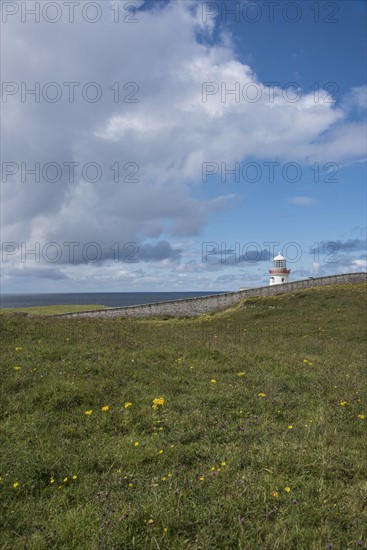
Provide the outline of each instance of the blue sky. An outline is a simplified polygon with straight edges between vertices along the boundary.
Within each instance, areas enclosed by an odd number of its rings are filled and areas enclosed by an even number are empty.
[[[39,21],[19,10],[2,12],[2,94],[2,292],[72,292],[196,290],[228,290],[267,284],[272,249],[287,256],[292,280],[315,276],[366,270],[366,28],[366,2],[359,1],[275,3],[273,21],[265,2],[138,1],[130,14],[125,2],[101,2],[98,22],[92,23],[94,12],[75,11],[72,22],[61,1],[58,21],[51,23],[54,12],[39,13]],[[33,167],[39,162],[40,182],[24,169]],[[66,82],[75,83],[73,103]],[[57,182],[51,182],[57,166],[62,168]],[[75,163],[75,178],[70,178],[69,163]],[[37,92],[22,96],[22,87]],[[90,100],[99,90],[101,97],[95,101]],[[100,180],[92,181],[99,168]],[[224,172],[237,169],[237,176]]]

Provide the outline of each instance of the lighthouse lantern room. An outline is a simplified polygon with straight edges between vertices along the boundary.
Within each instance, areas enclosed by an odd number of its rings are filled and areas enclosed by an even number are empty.
[[[270,278],[269,285],[281,284],[289,282],[290,269],[287,269],[286,264],[286,260],[280,253],[274,257],[273,262],[273,267],[269,270]]]

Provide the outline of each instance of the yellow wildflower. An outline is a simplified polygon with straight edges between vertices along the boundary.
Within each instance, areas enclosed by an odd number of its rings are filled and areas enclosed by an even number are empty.
[[[77,478],[77,475],[73,475],[72,478],[74,480],[78,479]]]
[[[129,483],[128,486],[129,487],[131,488],[135,486],[134,485],[133,483]]]
[[[16,347],[15,350],[18,351],[20,351],[24,349],[21,347]]]
[[[272,494],[273,497],[277,498],[279,495],[278,491],[273,491]]]
[[[14,366],[14,368],[13,366],[14,370],[19,371],[21,368],[21,366]]]
[[[163,397],[158,397],[160,398],[155,398],[153,401],[152,408],[156,409],[157,407],[162,406],[164,405],[165,401]]]
[[[215,379],[211,379],[211,383],[215,384],[216,382],[217,384],[217,380]]]
[[[161,449],[160,451],[159,449],[159,454],[163,454],[164,452],[165,451]]]
[[[167,478],[164,476],[162,478],[163,481],[166,481]]]
[[[203,481],[204,480],[204,476],[200,476],[199,479],[199,481]]]
[[[139,442],[137,441],[136,442],[135,440],[134,445],[136,448],[139,444]]]
[[[14,482],[13,484],[13,488],[17,488],[19,485],[19,483],[18,482]]]
[[[291,492],[291,488],[288,486],[284,488],[284,490],[286,493],[290,493]]]
[[[130,402],[125,402],[124,404],[124,408],[126,409],[132,406],[132,403]]]
[[[261,393],[258,394],[258,396],[262,398],[266,396],[266,394],[261,392]]]
[[[63,480],[64,483],[68,481],[68,477],[65,477]]]
[[[358,417],[359,419],[364,420],[366,418],[364,414],[359,414]]]
[[[293,429],[293,426],[292,425],[288,425],[288,429]]]
[[[346,401],[340,401],[340,405],[343,406],[349,405],[348,404],[348,402]]]
[[[168,529],[166,526],[163,530],[164,533],[167,533]]]
[[[93,410],[87,410],[83,413],[86,415],[91,415],[93,412]]]
[[[55,483],[55,481],[54,477],[52,477],[51,476],[50,481],[51,484]]]
[[[241,371],[237,373],[237,377],[238,375],[240,377],[245,375],[246,374],[245,371]]]
[[[109,406],[107,405],[104,406],[100,409],[103,411],[108,411],[109,410]]]
[[[151,518],[150,518],[147,520],[147,524],[151,524],[155,521]]]

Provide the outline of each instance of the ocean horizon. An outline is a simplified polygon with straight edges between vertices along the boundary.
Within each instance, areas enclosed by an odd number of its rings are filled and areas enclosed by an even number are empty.
[[[156,302],[160,302],[225,293],[227,291],[205,291],[177,292],[107,292],[97,293],[93,292],[79,293],[16,293],[0,294],[0,307],[4,309],[43,306],[66,305],[102,305],[108,307],[121,307],[145,304]]]

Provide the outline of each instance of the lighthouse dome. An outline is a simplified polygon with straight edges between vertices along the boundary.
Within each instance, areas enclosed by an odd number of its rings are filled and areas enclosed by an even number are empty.
[[[275,258],[274,256],[274,261],[285,260],[285,258],[279,253]]]

